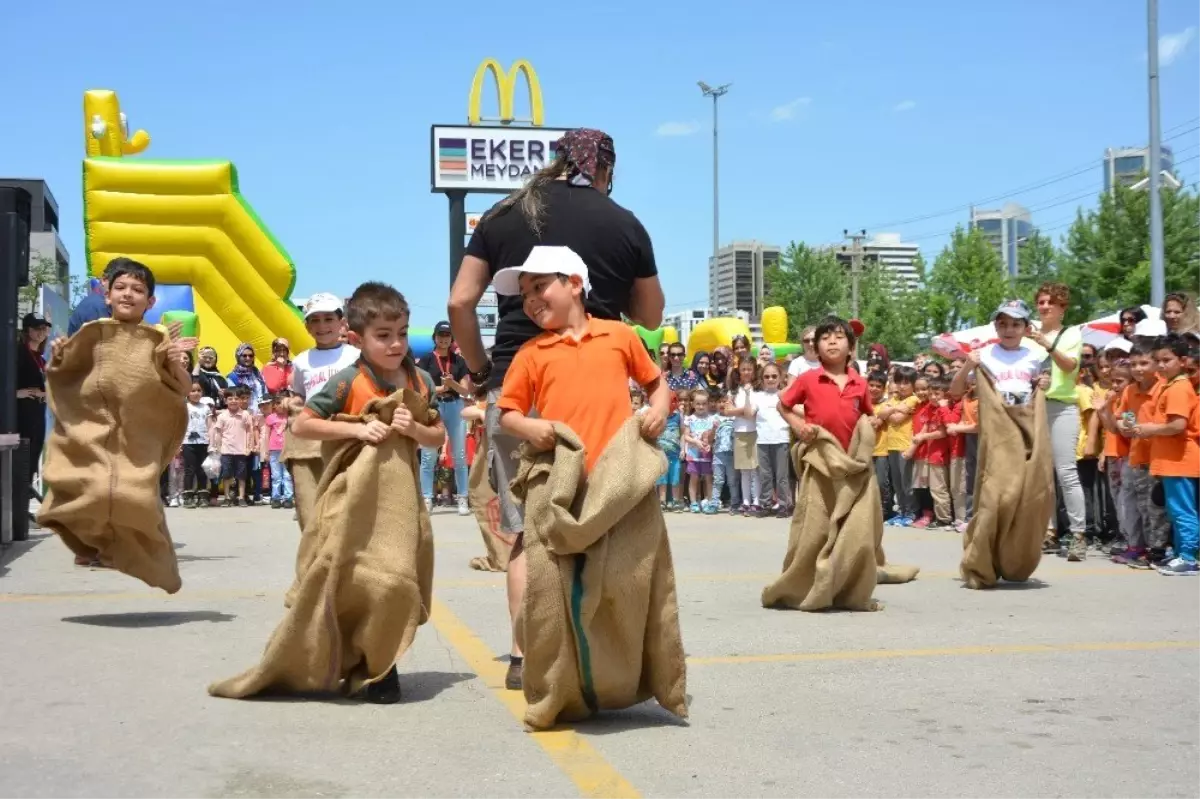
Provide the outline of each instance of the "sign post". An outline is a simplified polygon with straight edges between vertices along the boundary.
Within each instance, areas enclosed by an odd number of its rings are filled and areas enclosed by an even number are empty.
[[[552,162],[557,142],[567,131],[542,127],[544,114],[540,81],[528,61],[518,59],[506,73],[495,59],[488,58],[475,71],[468,102],[468,126],[431,125],[431,192],[446,194],[448,199],[450,278],[452,286],[461,265],[468,233],[465,200],[467,193],[507,194],[521,188],[529,177]],[[487,119],[481,113],[483,86],[490,72],[495,79],[499,97],[499,117]],[[517,120],[513,114],[517,78],[525,76],[530,96],[530,119]],[[480,124],[486,120],[499,124]]]

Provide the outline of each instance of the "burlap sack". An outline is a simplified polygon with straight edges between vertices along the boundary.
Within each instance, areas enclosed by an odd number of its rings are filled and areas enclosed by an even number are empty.
[[[887,567],[882,547],[883,522],[879,487],[875,479],[872,455],[876,435],[865,416],[859,421],[847,451],[830,433],[818,427],[817,437],[809,444],[798,443],[791,448],[794,464],[800,480],[781,577],[762,591],[763,607],[780,607],[812,611],[833,608],[862,611],[879,610],[881,605],[871,597],[877,582],[906,582],[916,575],[915,567]]]
[[[1040,563],[1042,542],[1055,504],[1053,465],[1044,397],[1037,391],[1032,402],[1023,406],[1006,406],[997,392],[988,374],[981,369],[977,371],[977,395],[979,403],[979,438],[974,497],[974,515],[963,537],[963,555],[959,570],[966,586],[973,589],[993,587],[1000,579],[1020,582],[1028,579]]]
[[[313,517],[316,500],[324,464],[322,442],[299,438],[293,435],[289,425],[285,437],[284,448],[281,455],[292,475],[296,515],[300,531],[300,538],[297,549],[295,580],[285,595],[284,606],[290,607],[300,586],[301,579],[315,555],[316,534],[306,532],[306,525]]]
[[[418,446],[413,439],[393,434],[377,446],[354,440],[340,442],[327,461],[310,527],[316,536],[315,553],[289,609],[270,638],[261,663],[240,675],[209,686],[210,695],[240,699],[260,693],[302,693],[340,690],[347,695],[384,676],[413,642],[417,627],[427,621],[431,603],[434,555],[430,521],[420,497]],[[417,420],[428,421],[437,418],[421,395],[406,389],[385,399],[372,400],[360,416],[338,416],[338,420],[367,422],[376,418],[388,423],[400,401],[407,405]]]
[[[55,423],[46,443],[45,494],[38,519],[40,525],[57,533],[78,558],[95,560],[172,594],[179,590],[181,583],[173,542],[168,531],[159,491],[159,478],[178,452],[187,427],[186,388],[167,365],[168,335],[164,328],[105,319],[85,324],[47,366],[48,401]]]
[[[485,433],[476,450],[476,456],[468,475],[468,503],[478,522],[485,549],[486,555],[472,558],[469,563],[472,569],[493,572],[506,572],[516,536],[502,531],[500,524],[499,499],[491,480],[492,449]]]
[[[558,442],[553,451],[537,453],[525,448],[511,490],[525,505],[524,545],[529,576],[517,635],[524,648],[523,689],[528,706],[524,720],[529,729],[545,729],[560,721],[580,720],[600,710],[626,708],[652,697],[675,716],[687,718],[685,657],[679,629],[674,573],[665,522],[656,496],[655,482],[666,470],[665,455],[640,437],[638,420],[632,418],[622,427],[587,475],[584,448],[575,433],[556,423]]]

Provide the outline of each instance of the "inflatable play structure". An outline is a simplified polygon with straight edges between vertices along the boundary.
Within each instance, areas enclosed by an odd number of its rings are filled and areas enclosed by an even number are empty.
[[[721,317],[706,319],[694,327],[687,341],[687,365],[691,366],[691,360],[696,352],[710,352],[720,346],[729,347],[735,335],[743,335],[753,342],[753,338],[747,322],[735,317]],[[764,343],[772,347],[777,360],[781,362],[790,355],[802,353],[803,349],[801,344],[787,342],[788,332],[788,318],[785,308],[778,306],[765,308],[761,320]],[[679,342],[678,332],[671,326],[650,330],[635,325],[635,330],[650,349],[655,353],[663,343]]]

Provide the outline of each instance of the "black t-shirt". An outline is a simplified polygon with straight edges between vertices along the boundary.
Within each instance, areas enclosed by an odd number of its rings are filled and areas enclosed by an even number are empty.
[[[523,264],[535,245],[568,246],[581,257],[588,267],[591,287],[585,302],[587,311],[594,317],[617,320],[629,311],[631,289],[635,279],[657,276],[657,270],[649,234],[634,215],[594,188],[572,186],[563,180],[545,186],[545,203],[541,239],[534,235],[518,206],[498,214],[489,211],[478,224],[465,252],[486,262],[491,276],[503,268]],[[492,352],[493,370],[489,388],[499,388],[515,354],[522,345],[543,331],[524,314],[521,297],[500,295],[499,300],[499,318]]]
[[[441,357],[435,352],[431,352],[417,361],[417,365],[431,376],[434,386],[441,386],[443,374],[442,364],[446,364],[449,376],[456,381],[461,382],[465,381],[469,375],[469,368],[465,360],[458,353],[451,353],[445,357]],[[455,391],[443,396],[452,399],[460,396]]]

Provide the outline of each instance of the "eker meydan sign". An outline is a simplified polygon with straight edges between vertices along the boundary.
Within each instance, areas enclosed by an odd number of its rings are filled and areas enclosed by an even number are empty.
[[[509,193],[520,188],[531,175],[551,162],[555,156],[555,144],[567,130],[542,127],[544,114],[541,90],[536,73],[527,60],[517,60],[506,73],[495,59],[487,59],[476,69],[468,101],[468,126],[431,126],[431,187],[433,192],[464,191],[474,193]],[[498,92],[499,116],[486,119],[481,113],[483,90],[489,74],[494,77]],[[530,119],[516,120],[514,112],[517,79],[524,75],[529,94]],[[485,121],[499,124],[484,125]]]

